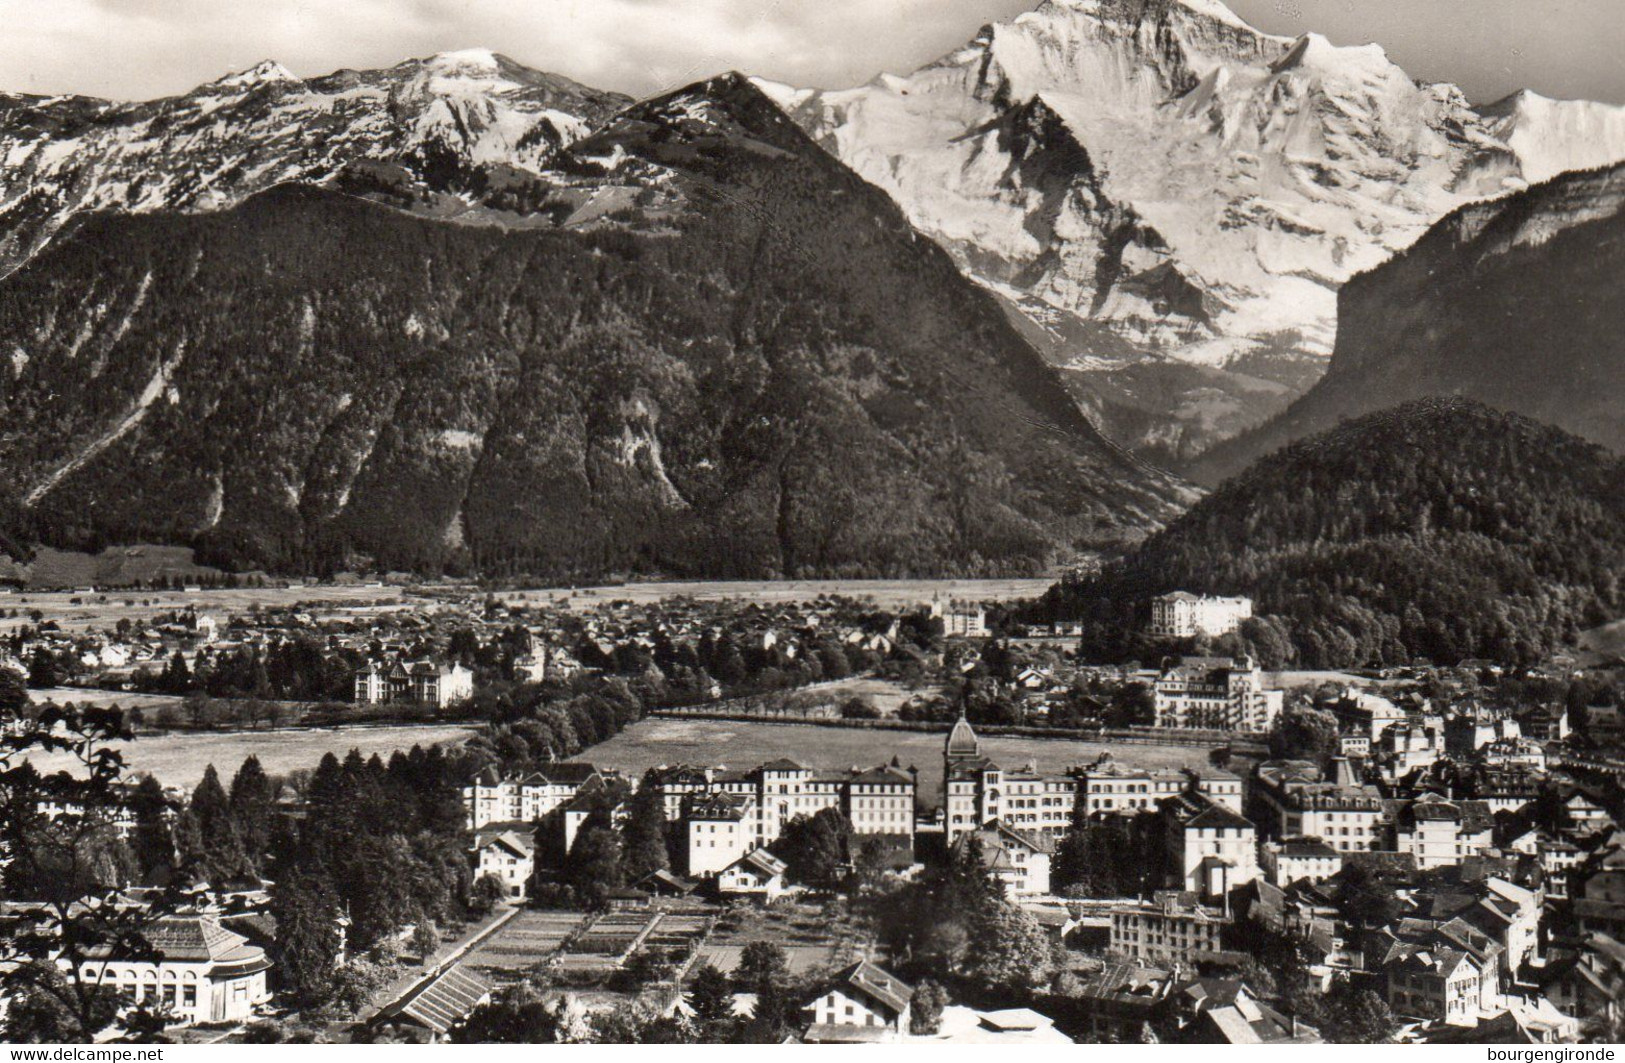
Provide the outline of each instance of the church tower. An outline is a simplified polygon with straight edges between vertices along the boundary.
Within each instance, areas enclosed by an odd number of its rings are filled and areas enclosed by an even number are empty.
[[[979,760],[981,756],[980,741],[962,712],[949,733],[945,744],[944,759],[945,777],[950,774],[955,766],[962,763]]]

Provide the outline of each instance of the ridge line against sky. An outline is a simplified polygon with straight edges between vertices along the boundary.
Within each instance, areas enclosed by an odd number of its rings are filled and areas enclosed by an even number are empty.
[[[78,93],[126,100],[177,94],[265,59],[276,60],[303,78],[345,67],[379,67],[444,50],[486,46],[529,66],[570,76],[591,86],[643,96],[732,68],[802,86],[837,88],[859,84],[882,72],[906,73],[964,44],[980,26],[1037,6],[1041,0],[0,0],[8,40],[0,53],[0,90],[44,94]],[[1455,83],[1482,104],[1524,87],[1556,98],[1587,98],[1625,105],[1625,3],[1620,0],[1229,0],[1236,13],[1263,31],[1292,37],[1312,29],[1343,45],[1377,42],[1411,77]]]

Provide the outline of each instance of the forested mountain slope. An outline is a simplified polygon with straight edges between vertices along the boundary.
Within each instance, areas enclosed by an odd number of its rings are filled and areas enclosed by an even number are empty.
[[[1097,647],[1137,650],[1120,632],[1144,628],[1150,597],[1175,589],[1253,596],[1256,611],[1270,616],[1246,626],[1243,642],[1266,657],[1317,668],[1405,662],[1418,655],[1445,664],[1472,657],[1526,662],[1625,612],[1625,460],[1552,427],[1465,400],[1423,400],[1359,418],[1266,457],[1215,491],[1125,559],[1096,578],[1060,584],[1037,607],[1041,617],[1088,617]]]
[[[130,540],[196,545],[205,562],[311,572],[370,562],[382,567],[588,576],[633,571],[723,576],[1037,571],[1075,548],[1137,537],[1177,512],[1193,493],[1109,446],[1076,411],[1051,371],[936,245],[918,236],[888,199],[817,148],[742,77],[722,77],[629,109],[522,182],[470,185],[477,196],[526,196],[539,223],[527,229],[437,221],[339,193],[288,185],[219,214],[102,215],[83,221],[0,287],[0,464],[9,469],[6,525],[12,536],[85,549]],[[380,182],[355,186],[387,201],[416,192]]]
[[[1188,470],[1203,483],[1215,483],[1285,443],[1329,428],[1348,417],[1425,396],[1462,396],[1528,415],[1625,454],[1625,165],[1568,174],[1514,196],[1463,208],[1442,221],[1408,251],[1346,285],[1341,294],[1337,344],[1327,375],[1279,417],[1197,459]]]

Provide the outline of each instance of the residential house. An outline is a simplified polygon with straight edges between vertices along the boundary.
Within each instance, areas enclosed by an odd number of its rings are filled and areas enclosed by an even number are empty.
[[[1252,1045],[1323,1044],[1318,1030],[1276,1010],[1254,996],[1245,984],[1237,979],[1197,978],[1176,986],[1170,998],[1181,1023],[1174,1042],[1196,1044],[1233,1044]]]
[[[502,884],[505,896],[516,903],[523,902],[528,895],[528,886],[535,869],[535,845],[531,837],[519,831],[505,830],[477,836],[473,849],[476,879],[490,876]]]
[[[850,1039],[849,1029],[854,1027],[883,1032],[890,1039],[901,1037],[908,1029],[913,988],[883,969],[868,961],[860,961],[841,970],[824,985],[805,1009],[811,1014],[811,1023],[804,1038],[809,1043],[840,1043]]]
[[[964,854],[972,837],[980,843],[981,857],[984,867],[1003,887],[1007,895],[1014,897],[1044,896],[1050,893],[1051,856],[1055,847],[1048,837],[1040,833],[1020,831],[999,820],[991,820],[979,830],[960,833],[953,844],[955,853]]]
[[[1456,1026],[1475,1026],[1480,1016],[1482,968],[1466,951],[1453,948],[1396,943],[1392,953],[1384,959],[1381,968],[1385,977],[1386,999],[1394,1014],[1401,1017],[1437,1021]]]
[[[1166,969],[1122,962],[1107,962],[1098,973],[1086,978],[1076,995],[1088,1025],[1088,1034],[1092,1039],[1103,1042],[1137,1043],[1143,1040],[1155,1021],[1169,1009],[1168,1000],[1174,988],[1174,981]]]
[[[744,897],[759,899],[765,903],[772,903],[787,892],[785,863],[763,848],[758,848],[722,870],[717,877],[717,891],[723,898]]]
[[[1365,735],[1375,744],[1392,725],[1403,723],[1407,718],[1407,711],[1388,699],[1359,688],[1346,688],[1331,706],[1331,712],[1338,719],[1341,732]]]

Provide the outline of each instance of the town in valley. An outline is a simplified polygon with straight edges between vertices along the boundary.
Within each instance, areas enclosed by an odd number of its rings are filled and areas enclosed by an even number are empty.
[[[21,888],[5,916],[36,934],[78,917],[139,925],[158,952],[122,954],[110,943],[40,955],[83,991],[95,1022],[182,1039],[423,1041],[483,1039],[1317,1043],[1324,1040],[1464,1041],[1516,1032],[1544,1044],[1609,1036],[1625,971],[1619,658],[1586,668],[1567,655],[1516,670],[1486,660],[1337,671],[1268,671],[1246,651],[1252,601],[1175,591],[1151,600],[1142,632],[1155,658],[1102,662],[1081,649],[1078,623],[1033,620],[1030,599],[978,599],[975,581],[906,587],[880,603],[857,582],[770,601],[598,588],[545,596],[433,584],[95,590],[0,595],[1,671],[14,735],[42,726],[85,741],[35,754],[32,852],[11,857]],[[10,1001],[10,1024],[83,1021],[42,989]],[[123,769],[77,800],[55,779],[96,774],[92,748],[116,748]],[[66,873],[77,890],[110,890],[94,911],[60,891]]]
[[[1625,54],[1621,0],[1358,3],[1348,0],[745,0],[211,0],[207,3],[13,0],[0,53],[0,1042],[62,1059],[148,1059],[251,1045],[882,1044],[908,1055],[939,1045],[1375,1045],[1513,1059],[1602,1060],[1625,1038]]]

